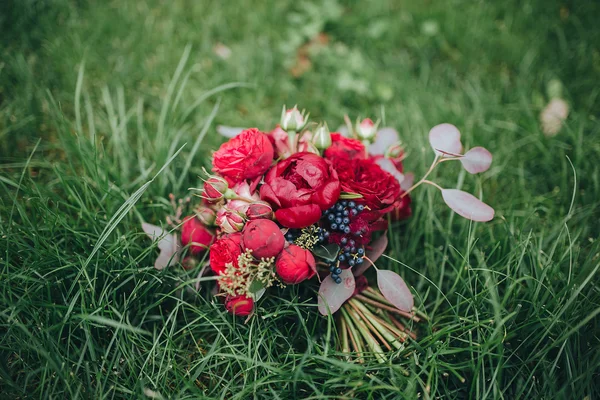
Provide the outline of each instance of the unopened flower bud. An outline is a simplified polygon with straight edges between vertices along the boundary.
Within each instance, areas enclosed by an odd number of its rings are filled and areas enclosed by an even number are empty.
[[[276,273],[285,284],[297,284],[305,280],[313,277],[316,273],[316,262],[311,252],[296,245],[293,244],[288,246],[280,253],[275,262],[276,268]]]
[[[208,180],[204,182],[204,198],[210,202],[216,202],[222,199],[228,190],[228,185],[227,181],[223,178],[219,176],[211,176]]]
[[[243,248],[251,250],[253,256],[257,259],[275,257],[281,252],[285,244],[285,239],[278,225],[272,221],[264,219],[249,221],[244,230],[242,236]]]
[[[254,302],[252,298],[244,295],[234,297],[228,296],[225,301],[225,307],[227,311],[234,315],[239,316],[247,316],[252,313],[254,306]]]
[[[274,215],[272,207],[268,203],[259,202],[253,203],[247,208],[246,215],[249,220],[262,219],[272,219]]]
[[[242,230],[245,224],[245,219],[238,212],[222,209],[217,213],[216,224],[221,228],[223,232],[227,233],[231,233],[238,232]]]
[[[189,216],[185,218],[182,226],[181,235],[181,242],[183,246],[190,245],[190,251],[192,255],[199,255],[210,246],[214,238],[214,233],[205,226],[199,219],[194,216]]]
[[[204,206],[200,206],[196,208],[195,212],[197,217],[203,224],[207,226],[211,226],[215,224],[216,214],[216,212],[210,208]]]
[[[374,123],[371,119],[367,118],[357,124],[356,128],[356,132],[359,137],[363,140],[368,140],[373,139],[377,131],[377,125],[379,124]]]
[[[292,109],[286,110],[285,105],[282,110],[280,126],[286,131],[300,131],[306,124],[308,116],[298,110],[296,105]]]
[[[324,150],[330,147],[332,143],[332,139],[328,128],[326,124],[318,126],[316,130],[313,135],[313,142],[316,148],[320,150]]]

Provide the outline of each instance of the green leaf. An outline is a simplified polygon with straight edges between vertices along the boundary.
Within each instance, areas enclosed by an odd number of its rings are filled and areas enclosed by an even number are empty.
[[[340,196],[341,199],[358,199],[363,197],[363,196],[357,193],[342,192]]]
[[[252,294],[258,293],[260,290],[264,289],[264,284],[261,282],[257,280],[255,280],[250,284],[249,291]]]
[[[325,246],[318,246],[312,250],[313,254],[318,257],[330,262],[335,260],[337,258],[340,247],[336,244],[332,243]]]

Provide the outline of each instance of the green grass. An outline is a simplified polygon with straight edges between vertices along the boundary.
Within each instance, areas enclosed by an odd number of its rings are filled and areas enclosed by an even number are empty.
[[[0,387],[2,398],[449,398],[599,398],[600,394],[600,298],[599,277],[600,157],[600,50],[599,5],[592,2],[501,1],[433,1],[426,4],[404,1],[255,2],[119,1],[102,2],[11,0],[1,6],[0,127]],[[431,316],[431,322],[419,326],[419,339],[381,365],[373,358],[363,365],[341,362],[335,350],[334,325],[318,315],[313,289],[293,287],[274,292],[259,303],[258,315],[246,325],[227,314],[210,296],[208,285],[195,294],[197,270],[187,273],[176,268],[156,272],[152,266],[156,251],[140,229],[141,220],[160,224],[170,209],[168,195],[187,196],[220,140],[215,125],[273,127],[283,104],[297,104],[309,110],[313,119],[338,127],[344,115],[381,118],[399,130],[409,152],[406,168],[423,174],[432,158],[425,136],[431,126],[446,121],[460,127],[466,146],[484,145],[494,153],[494,166],[480,177],[467,176],[457,165],[446,165],[435,178],[447,187],[462,187],[482,197],[497,210],[494,222],[475,225],[450,213],[433,187],[420,189],[413,194],[413,218],[392,228],[391,251],[383,263],[401,273],[417,295],[417,305]],[[544,137],[537,117],[546,100],[546,84],[559,78],[572,111],[564,128],[555,138]],[[328,33],[329,44],[311,50],[312,68],[298,79],[289,74],[298,47],[320,32]],[[232,57],[222,61],[212,51],[218,41],[232,48]]]

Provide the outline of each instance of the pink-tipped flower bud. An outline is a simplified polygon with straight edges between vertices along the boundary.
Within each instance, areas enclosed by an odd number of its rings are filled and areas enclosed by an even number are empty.
[[[199,219],[194,216],[189,216],[184,219],[181,232],[181,242],[183,246],[189,246],[191,254],[195,256],[200,254],[210,246],[214,239],[214,233],[205,226]]]
[[[312,140],[316,148],[320,150],[324,150],[328,148],[332,145],[332,138],[329,130],[326,123],[318,126],[313,136]]]
[[[197,217],[204,225],[208,226],[212,226],[215,224],[216,216],[216,212],[212,209],[204,206],[200,206],[196,208],[195,213]]]
[[[227,233],[231,233],[238,232],[242,230],[245,224],[245,220],[243,216],[238,212],[225,209],[221,209],[217,214],[216,221],[217,226],[219,226],[223,232]]]
[[[285,244],[285,239],[278,225],[273,221],[265,219],[251,220],[246,225],[242,235],[243,247],[252,251],[252,255],[258,259],[275,257],[282,251]]]
[[[283,130],[288,131],[300,131],[306,124],[308,116],[298,110],[297,106],[295,106],[291,109],[287,110],[284,105],[282,112],[280,125]]]
[[[370,140],[374,138],[377,132],[377,125],[379,124],[374,123],[371,119],[367,118],[357,124],[356,128],[356,132],[360,139],[365,140]]]
[[[316,262],[311,252],[296,245],[293,244],[286,247],[277,258],[275,264],[276,268],[276,272],[283,282],[287,284],[297,284],[314,276],[316,272]]]
[[[247,316],[253,312],[254,306],[254,302],[252,298],[244,295],[234,296],[236,297],[228,296],[225,300],[225,307],[227,311],[234,315],[239,316]]]
[[[273,219],[274,215],[272,207],[268,203],[259,202],[255,203],[251,203],[246,212],[246,217],[247,215],[248,220],[265,219]]]
[[[204,192],[203,197],[210,202],[216,202],[220,200],[224,197],[227,192],[228,188],[228,184],[226,180],[219,176],[211,176],[208,180],[204,182]]]

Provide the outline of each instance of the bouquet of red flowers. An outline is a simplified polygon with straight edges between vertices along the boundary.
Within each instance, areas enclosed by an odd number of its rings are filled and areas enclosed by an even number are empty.
[[[287,111],[284,107],[279,125],[268,134],[255,129],[217,128],[229,138],[212,156],[212,174],[207,173],[193,214],[182,219],[182,202],[168,221],[175,229],[167,233],[157,226],[144,224],[145,233],[157,240],[161,252],[154,266],[160,269],[180,261],[186,269],[204,261],[201,275],[210,269],[218,282],[215,294],[222,300],[226,310],[237,316],[249,316],[256,312],[255,305],[271,286],[295,285],[307,281],[319,281],[318,308],[323,315],[336,313],[339,317],[340,348],[349,354],[353,350],[359,355],[367,350],[377,354],[400,347],[403,341],[414,334],[401,319],[418,322],[424,315],[416,310],[410,289],[399,275],[392,271],[377,269],[377,289],[370,287],[363,273],[384,253],[387,243],[386,229],[390,222],[411,216],[409,192],[424,183],[440,188],[445,203],[461,216],[477,221],[490,221],[494,215],[493,209],[468,193],[454,189],[444,189],[427,179],[432,170],[442,162],[458,160],[469,173],[481,173],[490,167],[492,156],[485,148],[476,147],[463,154],[458,128],[448,124],[438,125],[429,132],[429,140],[435,154],[431,167],[422,179],[415,183],[412,175],[403,171],[404,150],[394,129],[388,128],[378,129],[378,124],[367,118],[353,125],[346,117],[347,126],[331,134],[326,124],[308,124],[308,116],[295,107]]]

